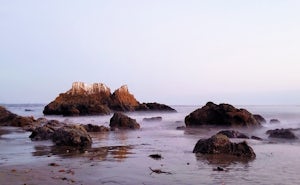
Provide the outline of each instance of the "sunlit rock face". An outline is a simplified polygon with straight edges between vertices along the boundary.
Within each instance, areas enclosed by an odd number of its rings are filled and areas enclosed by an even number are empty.
[[[113,93],[111,97],[112,99],[112,103],[111,107],[113,110],[122,111],[122,110],[127,111],[132,111],[136,110],[136,109],[140,104],[135,98],[131,93],[130,95],[127,85],[123,85]]]
[[[66,93],[73,95],[80,94],[99,94],[101,93],[105,94],[110,95],[110,88],[108,88],[105,84],[99,83],[87,84],[83,82],[75,82],[72,84],[72,88]]]
[[[93,115],[104,115],[112,113],[110,112],[120,111],[124,112],[125,111],[176,111],[170,107],[166,105],[160,104],[154,104],[157,106],[149,106],[153,104],[153,103],[142,104],[137,101],[133,95],[129,91],[127,85],[123,85],[112,94],[109,87],[104,84],[100,83],[87,84],[83,82],[75,82],[72,84],[72,88],[65,93],[61,93],[57,98],[46,106],[45,107],[43,113],[46,115],[59,115],[70,116]]]

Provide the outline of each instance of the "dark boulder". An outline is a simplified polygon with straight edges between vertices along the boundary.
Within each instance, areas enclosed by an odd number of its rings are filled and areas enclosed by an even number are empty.
[[[222,154],[231,155],[239,157],[250,158],[255,158],[256,156],[252,148],[248,145],[246,141],[239,143],[234,143],[230,142],[229,138],[226,136],[222,134],[217,134],[208,139],[200,139],[196,144],[193,150],[193,153],[210,154]]]
[[[217,105],[209,101],[206,105],[201,108],[196,110],[185,117],[185,123],[187,127],[197,126],[210,125],[215,126],[238,127],[260,127],[261,125],[254,117],[251,113],[244,109],[238,109],[228,104],[223,104]]]
[[[217,133],[218,134],[222,134],[228,137],[229,138],[236,138],[249,139],[249,138],[246,134],[242,133],[238,132],[240,131],[232,130],[223,130]]]
[[[254,114],[253,117],[260,123],[262,123],[260,124],[266,123],[266,119],[262,116],[258,114]]]
[[[32,117],[25,117],[17,115],[13,113],[12,113],[6,109],[4,107],[0,106],[0,126],[7,126],[20,127],[24,127],[33,124],[35,121],[36,120]]]
[[[158,116],[159,117],[144,118],[143,117],[143,121],[152,122],[157,122],[162,121],[162,117]]]
[[[270,122],[272,124],[277,124],[281,122],[277,119],[271,119]]]
[[[269,130],[265,133],[270,135],[268,136],[271,138],[275,138],[290,139],[298,139],[298,137],[289,129],[282,129],[284,128],[281,129]]]
[[[129,117],[121,113],[117,112],[118,113],[114,113],[113,117],[110,120],[110,124],[111,130],[120,129],[139,129],[140,127],[140,126],[136,121],[136,120]]]
[[[34,141],[47,140],[52,139],[53,134],[55,131],[57,129],[67,125],[67,124],[63,122],[59,122],[58,120],[48,120],[44,118],[40,118],[36,120],[36,124],[37,122],[38,124],[28,127],[27,126],[25,130],[30,131],[32,132],[29,138]]]
[[[38,127],[34,129],[29,137],[30,138],[32,139],[30,140],[36,141],[47,140],[52,139],[54,131],[55,131],[55,128],[50,126],[51,125],[43,125],[45,126]]]
[[[91,124],[83,125],[83,124],[80,126],[84,127],[87,132],[108,132],[109,130],[109,128],[101,125],[101,126]]]
[[[65,146],[78,147],[82,148],[83,147],[87,147],[91,146],[92,142],[92,140],[85,129],[81,126],[77,125],[67,125],[65,126],[64,126],[55,130],[52,137],[52,141],[58,146]]]

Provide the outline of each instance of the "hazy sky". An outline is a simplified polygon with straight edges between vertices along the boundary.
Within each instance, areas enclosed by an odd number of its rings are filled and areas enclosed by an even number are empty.
[[[110,87],[112,91],[124,84],[128,85],[130,91],[140,102],[150,102],[155,101],[168,104],[202,104],[208,101],[223,102],[234,104],[300,104],[300,1],[278,0],[180,0],[97,0],[93,1],[59,0],[0,0],[0,103],[49,103],[60,93],[69,90],[73,81],[81,81],[89,83],[101,82]]]

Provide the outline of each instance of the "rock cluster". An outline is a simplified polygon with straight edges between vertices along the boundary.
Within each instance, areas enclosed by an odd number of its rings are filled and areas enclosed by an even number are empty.
[[[216,126],[239,127],[257,127],[261,126],[260,122],[256,120],[254,116],[251,113],[244,109],[238,109],[228,104],[223,104],[217,105],[209,101],[206,105],[201,108],[196,110],[185,117],[185,123],[187,127],[196,126],[209,125]]]
[[[82,82],[74,82],[71,89],[65,93],[61,93],[54,101],[45,106],[43,113],[46,115],[62,115],[66,116],[87,115],[105,115],[115,111],[150,111],[176,111],[170,107],[166,105],[155,103],[139,103],[132,94],[130,94],[126,85],[121,87],[111,94],[110,88],[105,85],[101,83],[95,83],[91,85],[88,85]]]
[[[256,156],[252,148],[248,145],[246,141],[244,141],[240,143],[234,143],[230,142],[229,138],[226,136],[222,134],[217,134],[208,139],[200,139],[196,144],[193,150],[193,153],[210,154],[219,154],[232,155],[234,156],[247,158],[251,159],[256,157]]]

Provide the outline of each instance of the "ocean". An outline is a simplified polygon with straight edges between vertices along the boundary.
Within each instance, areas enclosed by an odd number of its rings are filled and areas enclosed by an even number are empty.
[[[131,112],[126,114],[140,123],[142,129],[135,131],[112,131],[108,133],[92,133],[93,142],[92,149],[76,152],[56,148],[51,141],[32,141],[27,137],[31,134],[14,128],[7,128],[12,132],[0,135],[0,184],[13,184],[17,183],[38,184],[39,180],[50,178],[47,184],[58,184],[54,178],[62,174],[57,170],[47,170],[55,168],[47,165],[52,162],[59,163],[61,168],[73,170],[74,173],[65,174],[67,180],[61,180],[60,184],[152,184],[263,184],[300,184],[300,140],[287,140],[269,139],[265,132],[270,129],[281,128],[300,128],[300,106],[292,106],[282,105],[272,106],[238,105],[234,107],[247,109],[250,113],[262,115],[267,121],[260,129],[247,129],[239,130],[250,136],[254,135],[263,138],[263,141],[248,139],[247,141],[256,154],[256,159],[249,161],[237,160],[198,156],[192,152],[197,141],[202,138],[207,138],[217,133],[221,128],[204,128],[177,130],[176,127],[184,126],[184,117],[201,106],[198,106],[171,106],[177,110],[177,113],[153,112]],[[108,126],[112,115],[102,116],[69,117],[57,116],[44,116],[42,112],[44,104],[26,104],[12,105],[6,104],[5,107],[12,112],[24,116],[44,117],[48,119],[53,119],[76,124],[92,124]],[[7,174],[5,170],[16,169],[29,169],[28,165],[32,171],[21,173],[16,177],[12,174]],[[147,118],[161,116],[163,121],[145,122],[142,118]],[[158,154],[163,157],[159,160],[148,157],[152,154]],[[278,119],[281,123],[269,123],[269,119]],[[150,169],[158,169],[165,173],[154,173]],[[294,133],[300,138],[300,131],[295,129]],[[33,172],[41,174],[35,180]],[[241,139],[230,139],[234,142],[244,141]],[[216,171],[217,167],[222,167],[225,171]],[[22,177],[23,181],[19,183],[18,177]],[[46,173],[40,169],[45,169]]]

